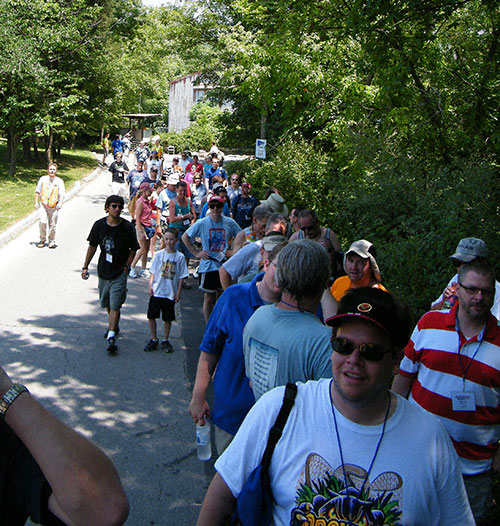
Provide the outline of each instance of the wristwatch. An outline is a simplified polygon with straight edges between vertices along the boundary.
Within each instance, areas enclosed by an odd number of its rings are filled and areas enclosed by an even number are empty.
[[[23,384],[16,383],[5,393],[0,401],[0,418],[4,419],[6,413],[12,403],[16,400],[18,396],[24,392],[29,392],[27,388]]]

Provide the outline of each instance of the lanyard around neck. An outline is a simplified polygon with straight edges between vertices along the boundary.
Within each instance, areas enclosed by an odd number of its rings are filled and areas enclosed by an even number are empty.
[[[457,314],[456,321],[456,329],[458,340],[458,344],[457,353],[460,366],[462,371],[463,385],[465,390],[465,385],[466,377],[467,373],[475,358],[480,348],[483,341],[486,330],[486,324],[477,336],[478,344],[472,356],[465,370],[462,361],[461,347],[460,330],[459,320]],[[464,346],[467,342],[467,339],[464,334],[465,341]]]
[[[388,393],[389,398],[383,424],[382,430],[373,456],[365,478],[358,493],[360,500],[366,483],[368,479],[375,460],[377,456],[385,431],[391,404],[391,395],[389,391]],[[348,499],[350,498],[349,489],[345,467],[345,463],[338,428],[333,401],[331,403],[337,441],[341,460],[344,483],[344,489],[346,492]],[[354,511],[352,508],[352,503],[349,499],[349,515],[348,522],[349,526],[355,526],[351,519],[354,515]],[[353,494],[354,499],[356,498]]]

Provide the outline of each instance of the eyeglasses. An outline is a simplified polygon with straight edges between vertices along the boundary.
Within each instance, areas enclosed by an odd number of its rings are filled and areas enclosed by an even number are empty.
[[[495,293],[495,289],[490,288],[486,289],[484,289],[476,287],[470,287],[466,286],[459,282],[460,287],[463,288],[466,293],[471,296],[476,296],[480,291],[482,295],[486,297],[490,297]]]
[[[215,204],[211,204],[210,203],[209,208],[213,209],[214,208],[223,208],[223,205],[219,203]]]
[[[123,205],[114,203],[110,205],[112,209],[113,208],[123,209]]]
[[[378,344],[364,343],[358,345],[347,339],[343,338],[332,337],[330,341],[332,349],[336,352],[342,355],[349,355],[353,353],[356,348],[358,349],[361,357],[366,360],[374,362],[381,361],[390,350],[385,346]]]

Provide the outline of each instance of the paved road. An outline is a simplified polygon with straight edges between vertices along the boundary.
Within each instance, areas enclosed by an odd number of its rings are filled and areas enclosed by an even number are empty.
[[[107,355],[103,336],[107,325],[105,313],[98,306],[96,267],[97,254],[90,267],[90,279],[84,282],[79,276],[87,245],[86,238],[94,221],[104,215],[104,201],[109,192],[109,172],[99,171],[96,178],[84,186],[61,210],[56,240],[58,249],[37,249],[38,224],[32,225],[17,237],[0,248],[0,288],[3,297],[0,309],[0,362],[12,377],[28,386],[32,393],[64,421],[100,445],[113,459],[119,471],[131,504],[130,516],[127,525],[194,525],[213,468],[211,463],[201,463],[196,456],[193,425],[187,413],[198,353],[197,347],[204,327],[200,292],[194,287],[184,295],[179,322],[173,324],[171,338],[175,351],[171,356],[162,352],[144,353],[143,348],[149,337],[145,313],[148,299],[146,279],[129,280],[128,298],[123,310],[118,356]]]

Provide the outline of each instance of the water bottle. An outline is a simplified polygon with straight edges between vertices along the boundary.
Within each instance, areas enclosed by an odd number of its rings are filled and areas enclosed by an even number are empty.
[[[198,424],[196,426],[196,431],[197,453],[199,460],[206,461],[210,459],[212,454],[211,443],[210,424],[207,422],[202,426]]]
[[[456,302],[458,298],[456,294],[456,283],[453,283],[451,287],[452,291],[452,295],[447,299],[443,301],[442,308],[443,309],[451,309]]]

